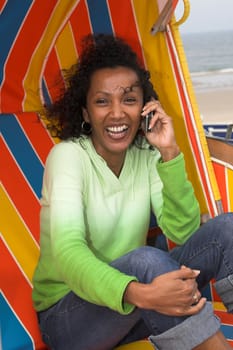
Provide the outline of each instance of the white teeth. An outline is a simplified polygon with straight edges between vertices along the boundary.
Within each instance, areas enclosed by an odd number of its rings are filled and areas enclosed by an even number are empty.
[[[118,126],[108,127],[107,130],[113,133],[119,133],[124,131],[128,128],[127,127],[126,125],[120,125],[122,126]]]

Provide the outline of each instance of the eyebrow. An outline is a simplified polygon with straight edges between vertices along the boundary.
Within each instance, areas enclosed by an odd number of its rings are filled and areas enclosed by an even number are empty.
[[[127,87],[117,86],[117,88],[121,88],[119,89],[123,90],[123,94],[126,94],[130,92],[133,92],[134,88],[140,88],[141,86],[140,82],[138,81],[136,81],[136,82],[132,84],[133,85]],[[101,93],[108,95],[111,95],[112,93],[113,92],[102,91],[100,90],[96,92],[96,94]]]

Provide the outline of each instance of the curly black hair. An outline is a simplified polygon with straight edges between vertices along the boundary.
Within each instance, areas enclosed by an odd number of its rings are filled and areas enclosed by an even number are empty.
[[[143,92],[144,104],[153,97],[159,99],[150,80],[150,75],[149,71],[145,70],[140,63],[136,54],[128,44],[121,38],[111,35],[102,34],[94,35],[89,34],[82,39],[82,51],[77,63],[72,66],[70,70],[65,71],[66,89],[62,91],[59,99],[52,104],[45,107],[45,112],[48,122],[48,128],[52,135],[64,140],[77,137],[85,133],[81,126],[83,121],[82,112],[82,108],[86,106],[86,99],[90,84],[92,74],[99,69],[106,68],[113,68],[121,66],[129,68],[136,72]]]

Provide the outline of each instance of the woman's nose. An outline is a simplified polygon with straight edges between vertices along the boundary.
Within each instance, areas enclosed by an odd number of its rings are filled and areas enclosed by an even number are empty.
[[[124,112],[121,104],[122,103],[116,102],[112,104],[111,112],[112,116],[116,118],[120,118],[120,117],[124,116]]]

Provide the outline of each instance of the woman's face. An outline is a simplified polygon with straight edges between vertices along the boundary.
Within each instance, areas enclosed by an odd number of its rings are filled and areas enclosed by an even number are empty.
[[[143,105],[143,94],[142,89],[139,85],[139,80],[137,74],[129,68],[123,67],[116,68],[105,68],[97,70],[92,76],[89,90],[87,94],[87,102],[86,109],[83,110],[83,116],[86,122],[90,123],[92,127],[92,140],[97,153],[103,157],[107,161],[113,156],[118,155],[123,158],[127,149],[134,139],[139,127],[141,118],[141,113]]]

